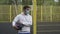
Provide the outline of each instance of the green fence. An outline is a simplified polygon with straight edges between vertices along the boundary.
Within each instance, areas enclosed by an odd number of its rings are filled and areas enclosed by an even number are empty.
[[[37,22],[60,22],[60,5],[60,0],[59,1],[59,2],[55,2],[54,0],[36,0],[37,2]],[[0,22],[12,22],[13,18],[16,16],[16,12],[15,7],[13,4],[13,1],[15,0],[0,0]],[[17,11],[18,9],[17,14],[19,14],[22,10],[22,6],[25,5],[32,5],[33,4],[33,0],[26,0],[18,1],[20,0],[16,1],[18,2],[18,7]],[[33,9],[33,6],[32,7]]]
[[[38,9],[37,14],[37,22],[60,22],[60,6],[39,6],[38,4],[37,11]]]

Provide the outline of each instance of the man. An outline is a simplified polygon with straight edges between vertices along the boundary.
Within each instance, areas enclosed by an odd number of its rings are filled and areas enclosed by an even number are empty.
[[[23,7],[23,12],[15,17],[14,20],[13,19],[12,26],[16,29],[18,30],[18,34],[30,34],[30,28],[32,24],[32,16],[31,15],[29,15],[30,9],[32,9],[29,6],[25,6]],[[18,24],[16,25],[16,23],[19,23],[20,25],[19,25],[20,27],[17,27]],[[21,24],[22,24],[22,25]],[[22,27],[21,27],[22,26]]]

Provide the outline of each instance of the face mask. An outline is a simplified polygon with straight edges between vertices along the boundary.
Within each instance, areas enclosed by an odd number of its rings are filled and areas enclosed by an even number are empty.
[[[29,10],[25,10],[25,13],[26,15],[29,14],[30,11]]]
[[[29,14],[29,11],[26,11],[26,14]]]

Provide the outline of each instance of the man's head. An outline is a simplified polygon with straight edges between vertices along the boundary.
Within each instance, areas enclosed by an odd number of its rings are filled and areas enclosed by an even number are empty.
[[[29,14],[31,8],[28,6],[24,6],[23,9],[23,11],[25,15]]]

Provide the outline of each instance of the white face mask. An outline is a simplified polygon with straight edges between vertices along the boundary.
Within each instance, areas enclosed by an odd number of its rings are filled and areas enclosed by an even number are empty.
[[[26,14],[29,14],[30,11],[26,11]]]
[[[28,9],[25,9],[25,13],[26,15],[30,13],[30,8],[26,8]]]
[[[30,12],[30,10],[25,10],[25,14],[29,14]]]

